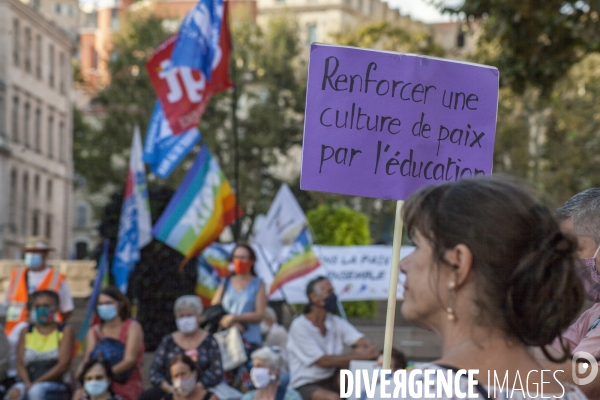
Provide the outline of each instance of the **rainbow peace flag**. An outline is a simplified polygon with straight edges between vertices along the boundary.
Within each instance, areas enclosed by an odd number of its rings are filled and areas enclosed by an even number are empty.
[[[210,153],[206,146],[203,146],[192,166],[154,227],[152,232],[154,237],[182,253],[188,260],[196,256],[218,238],[224,228],[232,223],[235,219],[236,200],[230,185],[222,171]]]
[[[220,282],[219,274],[207,263],[206,259],[201,256],[198,258],[197,271],[197,280],[195,293],[202,299],[203,306],[207,307],[210,303]]]
[[[297,237],[291,246],[288,255],[275,276],[271,285],[269,295],[281,288],[285,284],[297,278],[305,275],[313,271],[321,265],[319,260],[315,255],[312,249],[312,241],[308,233],[307,228],[304,228]]]
[[[217,273],[220,278],[224,278],[230,275],[229,267],[230,261],[230,252],[226,251],[221,245],[213,243],[208,247],[204,250],[200,256],[201,261],[211,268]]]

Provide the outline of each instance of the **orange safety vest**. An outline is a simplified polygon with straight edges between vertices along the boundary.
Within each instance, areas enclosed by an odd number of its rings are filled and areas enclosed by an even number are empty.
[[[17,324],[28,319],[27,303],[28,299],[27,276],[28,268],[19,268],[12,271],[8,290],[7,302],[8,306],[6,315],[5,334],[8,336]],[[49,272],[35,290],[51,290],[58,293],[61,284],[65,278],[64,274],[58,272],[53,268],[49,268]],[[57,315],[59,322],[63,322],[62,314],[58,313]]]

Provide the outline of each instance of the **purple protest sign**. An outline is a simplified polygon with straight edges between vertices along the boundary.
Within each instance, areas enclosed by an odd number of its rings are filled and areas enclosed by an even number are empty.
[[[310,57],[304,132],[301,183],[301,189],[398,200],[404,199],[421,186],[478,175],[491,175],[492,168],[498,97],[498,70],[492,67],[419,56],[335,46],[312,44]]]

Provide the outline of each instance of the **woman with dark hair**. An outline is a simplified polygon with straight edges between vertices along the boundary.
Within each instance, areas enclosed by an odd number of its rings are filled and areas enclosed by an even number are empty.
[[[111,388],[114,377],[112,373],[112,369],[110,364],[108,361],[101,358],[92,358],[86,362],[81,373],[78,378],[78,382],[83,388],[86,395],[77,400],[120,400],[120,398],[115,395]]]
[[[207,391],[205,387],[198,381],[198,375],[195,362],[191,358],[184,354],[179,354],[172,358],[169,363],[169,371],[171,380],[175,389],[173,396],[173,400],[207,400],[211,397],[211,393]]]
[[[96,311],[101,323],[91,326],[87,333],[85,354],[82,362],[86,363],[88,359],[98,357],[104,358],[110,363],[114,377],[112,386],[115,393],[125,400],[137,400],[142,392],[142,382],[140,370],[143,358],[144,348],[143,330],[138,322],[130,318],[130,306],[128,300],[117,287],[108,287],[101,290],[97,300]]]
[[[16,367],[20,382],[15,384],[9,391],[6,398],[10,400],[25,399],[68,399],[71,391],[65,382],[64,375],[68,372],[71,362],[71,356],[74,343],[74,333],[70,326],[56,322],[59,309],[59,297],[55,292],[47,290],[33,292],[29,297],[27,307],[31,322],[21,331],[17,347]]]
[[[432,363],[418,368],[424,371],[416,379],[428,393],[437,393],[436,398],[448,399],[471,390],[480,398],[513,399],[536,397],[541,391],[545,396],[572,399],[586,398],[577,387],[558,381],[538,363],[529,350],[530,346],[546,347],[564,330],[577,315],[583,303],[584,292],[574,267],[575,242],[562,234],[551,212],[537,201],[525,190],[505,181],[494,178],[475,178],[423,188],[408,198],[403,211],[404,221],[416,249],[400,263],[400,269],[406,275],[402,313],[407,320],[433,331],[440,337],[442,344],[442,358]],[[451,393],[440,387],[424,378],[426,370],[454,377]],[[480,383],[470,390],[467,377],[454,375],[457,369],[479,370],[473,377]],[[503,382],[505,376],[510,385],[496,388],[494,382]]]
[[[219,285],[211,304],[221,304],[228,314],[221,318],[220,325],[224,328],[236,327],[240,330],[249,360],[251,353],[262,345],[262,337],[260,326],[265,310],[267,301],[266,291],[264,282],[255,275],[254,268],[256,257],[254,250],[248,244],[237,244],[232,253],[231,259],[234,271],[234,275],[226,279],[224,283]],[[236,370],[226,373],[224,378],[230,385],[244,392],[253,389],[249,374],[250,362]]]

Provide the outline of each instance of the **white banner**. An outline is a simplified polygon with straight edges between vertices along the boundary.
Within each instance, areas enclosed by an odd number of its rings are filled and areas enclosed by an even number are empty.
[[[270,300],[283,300],[282,292],[289,303],[307,303],[306,285],[312,279],[320,275],[328,277],[332,283],[336,293],[341,301],[364,300],[387,300],[389,291],[390,269],[392,247],[380,245],[366,246],[324,246],[314,245],[313,249],[322,264],[318,269],[285,285],[271,296]],[[256,265],[256,272],[264,280],[268,290],[269,286],[273,279],[273,274],[265,261],[266,252],[261,252],[259,246],[255,246],[259,259]],[[403,298],[404,275],[400,272],[397,295],[398,300]],[[401,258],[405,257],[412,252],[414,248],[410,246],[403,246],[401,250]],[[272,264],[273,272],[277,269],[278,265]]]
[[[266,218],[252,243],[261,245],[266,251],[276,259],[280,256],[282,248],[286,245],[290,245],[307,223],[305,215],[287,184],[284,183],[278,192],[267,214]]]
[[[392,253],[392,247],[383,245],[361,246],[325,246],[313,245],[314,254],[320,259],[322,265],[314,271],[286,284],[268,299],[275,301],[284,299],[293,304],[307,303],[306,288],[309,281],[321,275],[329,278],[339,299],[343,301],[368,300],[387,300],[389,291],[390,273],[390,265]],[[257,258],[255,265],[255,272],[265,283],[268,293],[274,274],[280,266],[275,262],[267,263],[268,253],[259,246],[253,245]],[[397,292],[397,299],[403,299],[404,274],[400,271]],[[401,258],[405,257],[413,251],[414,247],[404,245],[401,249]],[[227,244],[222,246],[228,251],[233,250],[234,244]]]

